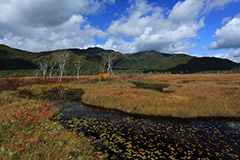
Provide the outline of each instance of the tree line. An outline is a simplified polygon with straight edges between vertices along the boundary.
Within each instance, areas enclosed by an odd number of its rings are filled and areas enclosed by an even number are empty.
[[[70,52],[68,51],[57,51],[50,55],[47,55],[39,57],[36,61],[40,70],[42,74],[42,78],[45,79],[46,79],[46,74],[48,69],[49,71],[49,79],[52,80],[52,73],[54,68],[57,67],[59,68],[59,78],[56,80],[61,83],[66,66],[69,61],[70,57]],[[99,65],[100,69],[100,74],[105,72],[105,69],[107,65],[107,73],[110,78],[113,74],[113,64],[116,59],[119,55],[118,53],[111,51],[112,52],[104,53],[105,55],[102,59],[103,65]],[[80,55],[75,57],[73,62],[76,68],[77,72],[77,79],[79,79],[80,69],[87,61],[87,57],[84,55]]]

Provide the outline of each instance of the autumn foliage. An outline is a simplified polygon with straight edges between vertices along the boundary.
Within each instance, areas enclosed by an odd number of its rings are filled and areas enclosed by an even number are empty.
[[[0,91],[3,90],[16,90],[19,86],[23,85],[24,79],[22,78],[16,77],[12,77],[14,78],[7,78],[3,80],[0,81]]]
[[[18,96],[16,91],[1,91],[0,96],[0,159],[17,159],[21,160],[30,159],[44,159],[48,160],[57,159],[80,159],[85,156],[88,159],[95,159],[93,156],[93,149],[90,145],[90,140],[84,138],[82,134],[78,136],[72,133],[65,129],[60,125],[56,122],[48,120],[51,118],[58,112],[50,106],[53,106],[49,102],[41,100],[35,100],[22,98]]]
[[[115,75],[111,75],[109,78],[109,75],[106,73],[102,74],[100,74],[89,77],[89,79],[91,82],[102,81],[111,80],[116,79],[116,76]]]
[[[40,134],[38,136],[36,132],[34,132],[34,128],[38,128],[38,127],[43,121],[49,117],[48,111],[49,105],[45,102],[38,100],[26,100],[19,97],[13,96],[9,92],[5,92],[1,94],[1,98],[0,103],[2,112],[6,114],[0,120],[2,125],[1,126],[1,130],[6,132],[1,133],[2,141],[5,142],[1,145],[3,149],[8,148],[8,155],[18,155],[25,151],[31,151],[37,146],[37,142],[41,141],[41,137],[45,136]],[[7,145],[3,148],[3,144]],[[5,137],[10,137],[8,138]]]

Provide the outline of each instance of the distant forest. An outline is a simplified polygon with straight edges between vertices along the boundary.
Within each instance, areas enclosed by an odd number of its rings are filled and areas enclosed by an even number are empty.
[[[113,72],[116,74],[133,74],[137,73],[140,74],[144,73],[173,74],[206,73],[240,73],[240,64],[234,62],[227,59],[223,59],[210,57],[197,57],[191,56],[184,54],[171,54],[163,53],[155,51],[144,51],[131,54],[124,54],[110,50],[105,50],[101,48],[75,49],[71,49],[59,50],[44,52],[30,52],[12,48],[8,46],[4,45],[0,45],[0,77],[15,76],[41,76],[42,72],[40,72],[39,64],[38,60],[45,56],[52,56],[60,51],[67,51],[70,56],[67,61],[64,74],[68,76],[77,75],[77,70],[74,64],[76,58],[80,56],[84,56],[86,61],[80,68],[80,75],[95,75],[100,73],[107,72],[107,66],[103,59],[108,53],[113,52],[117,53],[118,56],[114,59],[113,64]],[[59,75],[59,67],[56,65],[53,70],[52,76]],[[47,76],[49,73],[49,67],[46,74]]]

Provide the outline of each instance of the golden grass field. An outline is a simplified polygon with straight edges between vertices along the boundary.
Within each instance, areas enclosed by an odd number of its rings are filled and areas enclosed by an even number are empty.
[[[167,84],[170,86],[164,89],[165,93],[148,89],[136,89],[134,84],[123,81],[116,83],[109,83],[83,84],[75,82],[67,85],[66,87],[83,89],[85,93],[82,98],[84,103],[98,106],[102,106],[107,108],[118,109],[125,112],[152,115],[180,117],[207,117],[211,116],[236,117],[240,117],[240,74],[193,74],[189,75],[145,75],[135,77],[136,81],[149,81],[154,80],[154,83]]]

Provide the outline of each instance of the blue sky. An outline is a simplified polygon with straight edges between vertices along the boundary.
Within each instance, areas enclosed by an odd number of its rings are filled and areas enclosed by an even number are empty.
[[[196,56],[204,56],[226,58],[240,63],[240,0],[159,0],[33,0],[0,0],[0,43],[16,48],[35,52],[59,49],[76,48],[100,47],[106,49],[111,49],[125,53],[133,53],[145,50],[154,50],[169,53],[184,53]]]

